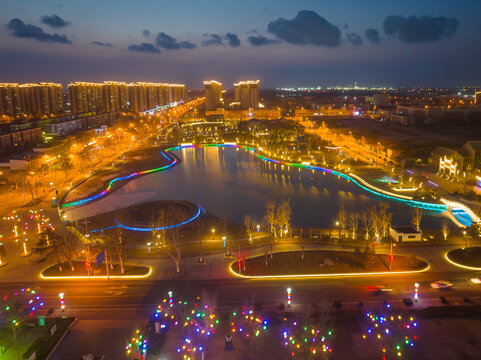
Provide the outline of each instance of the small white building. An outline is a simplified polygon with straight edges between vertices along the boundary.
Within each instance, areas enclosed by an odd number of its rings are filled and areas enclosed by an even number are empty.
[[[392,226],[389,231],[394,240],[399,242],[410,241],[421,241],[421,232],[410,226]]]

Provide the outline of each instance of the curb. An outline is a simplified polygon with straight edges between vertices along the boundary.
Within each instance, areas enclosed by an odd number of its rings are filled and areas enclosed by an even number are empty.
[[[78,321],[78,319],[76,317],[73,322],[69,325],[63,334],[54,347],[51,351],[46,358],[46,360],[48,360],[52,357],[54,353],[61,344],[62,343],[64,339],[71,330],[71,329]]]

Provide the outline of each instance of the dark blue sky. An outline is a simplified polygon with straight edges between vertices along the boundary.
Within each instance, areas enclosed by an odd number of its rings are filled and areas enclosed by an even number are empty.
[[[189,87],[200,88],[202,79],[218,79],[231,88],[234,81],[250,78],[260,79],[263,87],[359,84],[373,86],[434,86],[481,85],[481,0],[312,0],[242,0],[188,0],[176,1],[154,0],[89,0],[77,1],[0,0],[0,82],[49,81],[67,82],[80,80],[89,81],[117,80],[122,81],[159,81],[187,83]]]

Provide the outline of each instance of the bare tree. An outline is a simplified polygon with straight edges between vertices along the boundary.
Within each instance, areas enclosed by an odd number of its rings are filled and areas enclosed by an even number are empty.
[[[55,259],[58,265],[60,271],[62,271],[62,262],[67,262],[73,272],[75,270],[74,261],[77,255],[77,251],[80,244],[80,240],[66,228],[60,228],[55,231],[47,228],[44,234],[40,238],[33,250],[33,252],[44,256],[44,260],[51,257]]]
[[[26,183],[32,197],[32,202],[39,197],[39,188],[41,184],[41,177],[39,172],[31,171],[26,177]]]
[[[181,274],[181,265],[184,241],[184,237],[182,231],[182,226],[173,226],[181,222],[181,221],[187,217],[185,208],[173,207],[165,212],[165,226],[169,227],[165,231],[165,239],[164,248],[169,256],[175,264],[176,270],[176,274]]]
[[[444,222],[442,227],[442,231],[444,239],[445,240],[447,240],[447,238],[450,232],[448,224],[445,222]]]
[[[412,212],[412,224],[416,229],[417,231],[421,231],[420,227],[423,210],[421,209],[423,208],[415,207]]]
[[[351,235],[352,239],[355,239],[359,225],[359,214],[355,212],[349,212],[347,216],[347,221],[348,227],[350,230]]]
[[[271,201],[269,200],[267,201],[266,202],[266,212],[264,216],[264,219],[266,223],[268,228],[270,229],[271,235],[272,236],[276,237],[276,215],[275,208],[276,210],[276,205],[275,201]]]
[[[68,178],[71,170],[72,170],[73,166],[70,159],[67,155],[60,156],[59,169],[65,176],[65,180],[66,182]]]
[[[379,240],[381,225],[381,220],[376,205],[369,210],[369,215],[373,234],[377,242]]]
[[[363,212],[361,216],[361,220],[365,236],[364,234],[364,236],[366,240],[369,240],[371,235],[372,229],[372,219],[369,212]]]
[[[280,237],[286,236],[286,238],[290,228],[291,208],[289,198],[278,205],[276,211],[276,221],[278,232],[279,230]]]
[[[347,225],[347,213],[343,205],[342,205],[340,209],[338,214],[338,218],[339,226],[342,232],[342,236],[346,235],[345,234],[345,230]]]
[[[379,216],[381,233],[381,237],[382,239],[386,239],[389,235],[389,230],[391,226],[392,217],[392,213],[388,213],[389,205],[386,203],[380,203]]]
[[[256,226],[256,222],[254,218],[250,215],[246,214],[248,215],[245,215],[243,220],[244,224],[244,229],[246,233],[249,238],[249,243],[253,243],[253,241],[252,236],[255,230]]]
[[[127,246],[127,238],[123,236],[124,232],[123,228],[119,226],[114,229],[110,231],[104,232],[103,237],[104,245],[110,255],[115,255],[117,258],[119,263],[120,269],[121,274],[124,274],[125,270],[125,249]],[[112,268],[112,261],[110,261],[111,265]]]

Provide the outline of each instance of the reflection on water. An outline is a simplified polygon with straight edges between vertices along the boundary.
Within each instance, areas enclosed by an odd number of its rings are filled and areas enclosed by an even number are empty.
[[[266,200],[282,201],[289,198],[291,202],[293,226],[328,228],[335,224],[339,208],[343,205],[349,211],[364,212],[381,200],[389,203],[394,225],[410,225],[412,208],[402,203],[380,199],[368,195],[353,184],[333,175],[261,161],[245,150],[233,148],[210,147],[208,148],[185,148],[174,153],[182,159],[181,164],[165,172],[156,173],[134,180],[117,191],[121,193],[149,191],[155,190],[156,194],[152,200],[163,199],[185,200],[199,204],[218,217],[241,223],[245,214],[250,214],[261,220],[264,213]],[[432,227],[442,221],[440,215],[430,216],[425,212],[422,226]]]

